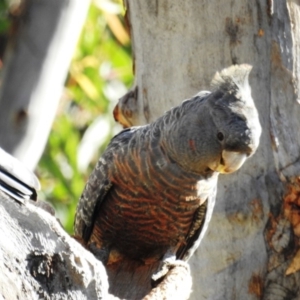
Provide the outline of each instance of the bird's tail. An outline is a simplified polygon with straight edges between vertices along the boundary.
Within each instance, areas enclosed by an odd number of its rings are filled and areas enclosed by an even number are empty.
[[[233,65],[229,67],[224,69],[220,72],[216,73],[213,78],[211,84],[213,91],[219,91],[236,95],[239,93],[246,94],[250,94],[251,92],[250,86],[248,80],[249,74],[252,69],[252,66],[247,64],[242,64],[240,65]]]
[[[152,275],[158,270],[159,266],[159,261],[156,261],[149,264],[145,264],[141,262],[123,258],[122,260],[114,263],[109,263],[106,267],[107,272],[108,276],[109,286],[109,292],[114,295],[122,299],[141,299],[145,296],[150,292],[152,288],[151,281]]]

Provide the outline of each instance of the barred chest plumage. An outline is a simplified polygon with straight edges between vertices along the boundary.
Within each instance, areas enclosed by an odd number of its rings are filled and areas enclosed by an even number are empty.
[[[108,200],[103,204],[97,216],[90,243],[95,243],[98,248],[107,248],[111,251],[116,249],[123,254],[132,258],[145,259],[149,257],[160,259],[171,246],[175,251],[184,244],[194,218],[195,212],[206,200],[217,180],[217,174],[212,172],[202,176],[184,171],[181,167],[166,155],[161,144],[146,136],[142,136],[143,141],[139,143],[138,137],[133,139],[129,144],[113,154],[113,167],[110,172],[109,179],[114,186],[107,195]],[[148,139],[149,143],[144,141]]]

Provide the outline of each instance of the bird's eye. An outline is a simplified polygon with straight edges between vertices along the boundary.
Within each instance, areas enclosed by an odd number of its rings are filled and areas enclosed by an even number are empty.
[[[222,132],[218,132],[217,135],[217,137],[219,141],[223,141],[224,137],[223,133]]]

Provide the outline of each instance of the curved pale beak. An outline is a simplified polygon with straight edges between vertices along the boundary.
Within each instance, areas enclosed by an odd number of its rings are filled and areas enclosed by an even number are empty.
[[[213,168],[212,169],[220,173],[231,173],[239,169],[243,164],[247,158],[247,154],[223,150],[222,153],[222,163],[219,164]]]

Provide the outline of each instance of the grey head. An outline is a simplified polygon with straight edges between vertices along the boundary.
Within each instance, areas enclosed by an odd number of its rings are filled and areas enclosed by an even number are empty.
[[[190,99],[183,102],[182,105],[172,109],[170,113],[177,121],[168,123],[165,137],[167,141],[166,144],[170,156],[185,169],[194,172],[202,174],[208,172],[214,171],[222,173],[230,173],[236,171],[242,166],[246,159],[252,155],[256,150],[258,146],[261,133],[261,128],[257,110],[251,95],[251,89],[248,81],[248,77],[252,67],[249,65],[244,64],[242,65],[234,65],[221,71],[220,73],[216,73],[212,81],[212,92],[202,91]]]

